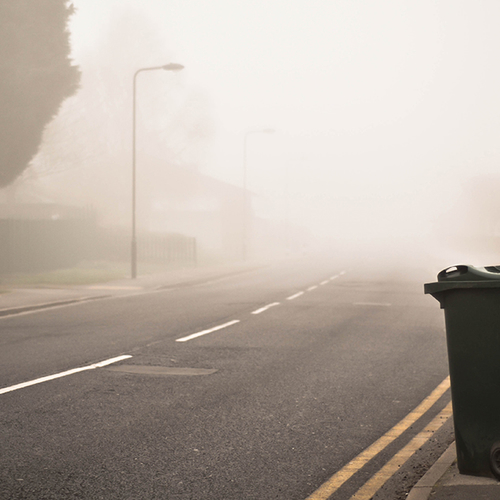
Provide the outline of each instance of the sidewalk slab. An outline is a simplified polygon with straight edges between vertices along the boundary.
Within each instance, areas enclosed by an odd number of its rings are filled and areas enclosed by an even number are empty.
[[[491,478],[463,475],[459,473],[456,460],[456,446],[454,441],[450,446],[437,461],[412,489],[409,494],[406,500],[500,500],[500,482]]]
[[[495,500],[500,499],[500,482],[492,478],[464,475],[460,474],[455,460],[445,473],[441,479],[434,487],[430,499],[435,500],[453,499],[460,500]]]
[[[20,286],[4,287],[4,293],[0,293],[0,316],[19,313],[27,310],[41,309],[63,304],[96,299],[112,296],[140,293],[149,290],[165,290],[198,285],[252,271],[264,267],[265,264],[247,263],[240,264],[193,268],[177,269],[160,273],[140,276],[133,280],[128,278],[102,283],[83,285]]]
[[[0,315],[4,315],[15,310],[20,309],[30,308],[59,303],[68,301],[79,301],[85,298],[101,296],[105,293],[101,291],[84,290],[76,288],[69,288],[14,288],[5,293],[0,294]]]

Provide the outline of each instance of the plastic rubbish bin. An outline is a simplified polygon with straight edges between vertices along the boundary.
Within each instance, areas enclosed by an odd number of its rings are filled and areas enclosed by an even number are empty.
[[[461,474],[495,477],[500,480],[500,266],[478,267],[459,265],[445,269],[439,273],[437,282],[425,284],[424,291],[438,300],[445,312],[446,331],[458,468]]]

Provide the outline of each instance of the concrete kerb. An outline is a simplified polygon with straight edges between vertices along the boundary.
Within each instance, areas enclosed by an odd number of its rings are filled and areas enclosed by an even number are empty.
[[[443,476],[452,465],[456,458],[456,452],[455,441],[448,448],[428,471],[416,484],[409,493],[407,500],[428,500],[434,486]]]
[[[0,309],[0,317],[13,315],[28,312],[45,309],[53,308],[59,306],[72,304],[82,302],[101,299],[110,297],[110,295],[99,295],[101,296],[81,297],[77,298],[44,303],[36,304],[25,306],[15,307]]]
[[[500,482],[494,478],[478,476],[464,475],[460,474],[457,467],[455,442],[449,447],[438,460],[412,489],[407,498],[409,500],[427,500],[432,497],[438,500],[452,498],[459,500],[500,498]]]
[[[221,280],[258,269],[264,267],[264,264],[240,265],[205,268],[186,269],[154,275],[148,275],[142,276],[133,281],[125,279],[92,285],[76,286],[65,286],[45,288],[30,287],[14,288],[0,300],[0,306],[4,305],[0,310],[0,318],[2,317],[78,303],[107,298],[116,295],[136,293],[143,293],[148,290],[153,291],[170,290],[199,285]]]

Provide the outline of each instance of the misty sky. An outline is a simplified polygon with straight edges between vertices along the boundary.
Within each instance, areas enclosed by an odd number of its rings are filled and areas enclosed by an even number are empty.
[[[316,231],[342,231],[355,225],[375,234],[405,233],[418,235],[425,231],[437,214],[452,210],[462,186],[474,175],[496,173],[499,167],[500,101],[500,73],[498,68],[500,4],[497,0],[307,0],[73,0],[78,10],[71,25],[75,61],[99,44],[118,12],[132,10],[147,18],[164,47],[166,59],[156,63],[178,62],[185,65],[182,79],[208,96],[215,127],[213,147],[199,167],[206,173],[235,184],[241,184],[244,133],[250,129],[275,128],[275,135],[251,135],[248,145],[249,185],[271,214],[282,215],[287,184],[291,214],[297,221],[309,224]]]

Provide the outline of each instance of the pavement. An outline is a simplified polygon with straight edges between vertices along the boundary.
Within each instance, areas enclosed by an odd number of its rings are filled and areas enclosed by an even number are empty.
[[[172,270],[161,273],[139,276],[133,280],[129,278],[102,283],[87,285],[15,286],[2,286],[2,293],[0,293],[0,317],[59,306],[73,303],[99,299],[111,296],[143,293],[147,291],[166,289],[172,289],[201,284],[248,272],[263,266],[262,262],[243,264],[197,267]]]
[[[93,285],[25,286],[3,288],[4,293],[0,293],[0,317],[73,303],[99,299],[111,296],[140,293],[163,289],[171,289],[199,285],[254,270],[264,265],[254,263],[195,268],[178,269],[159,274],[139,276],[135,280],[123,279]],[[449,447],[412,489],[406,500],[500,500],[500,482],[490,478],[461,475],[457,467],[455,442]]]
[[[449,447],[413,488],[409,494],[406,500],[451,500],[500,500],[500,482],[495,479],[484,477],[479,477],[460,474],[457,467],[455,441]]]

